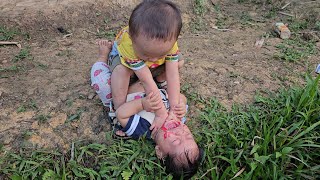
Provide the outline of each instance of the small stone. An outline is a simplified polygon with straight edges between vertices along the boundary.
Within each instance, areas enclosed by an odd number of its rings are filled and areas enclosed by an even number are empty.
[[[1,62],[3,63],[4,64],[5,64],[9,61],[5,60]]]
[[[222,75],[227,73],[227,70],[224,68],[216,68],[215,70],[217,73]]]
[[[239,81],[235,81],[234,84],[240,84],[240,82]]]
[[[88,98],[90,100],[92,100],[96,95],[96,93],[89,93]]]

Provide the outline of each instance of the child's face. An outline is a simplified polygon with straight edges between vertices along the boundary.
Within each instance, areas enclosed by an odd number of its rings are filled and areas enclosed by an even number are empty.
[[[181,156],[180,161],[185,161],[182,159],[187,159],[183,154],[187,153],[192,155],[196,155],[200,152],[195,152],[193,151],[198,151],[198,147],[189,128],[184,124],[179,121],[175,120],[170,120],[172,121],[166,121],[155,137],[155,141],[157,144],[156,149],[158,158],[162,158],[168,154]]]
[[[171,49],[176,41],[177,40],[173,39],[165,41],[158,39],[151,39],[146,37],[142,35],[138,35],[140,36],[135,37],[133,41],[133,48],[136,54],[140,59],[153,62],[158,60],[159,59],[164,58]]]

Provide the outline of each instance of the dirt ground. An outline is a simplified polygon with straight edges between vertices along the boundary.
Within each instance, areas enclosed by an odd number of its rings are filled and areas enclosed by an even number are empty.
[[[20,59],[15,58],[20,51],[16,46],[0,46],[0,69],[9,69],[15,66],[15,70],[0,71],[0,144],[7,148],[18,148],[23,146],[41,148],[55,148],[68,149],[71,142],[80,141],[106,143],[105,133],[111,130],[105,119],[99,99],[91,88],[89,74],[91,66],[97,58],[97,48],[95,41],[102,36],[110,37],[127,23],[131,10],[140,1],[136,0],[113,0],[109,1],[95,0],[16,0],[12,1],[0,1],[0,24],[10,28],[18,28],[22,33],[14,37],[12,41],[16,41],[29,51],[27,58]],[[267,12],[264,5],[240,4],[235,0],[212,0],[207,2],[208,10],[204,16],[205,22],[205,29],[193,32],[195,18],[193,1],[176,0],[182,11],[184,25],[182,33],[179,39],[179,45],[186,61],[185,66],[181,74],[182,87],[190,94],[198,93],[204,98],[216,97],[225,107],[230,108],[233,103],[242,104],[247,104],[253,101],[254,96],[257,92],[274,91],[282,87],[303,83],[303,74],[309,70],[314,68],[319,61],[319,57],[311,56],[298,63],[289,63],[272,58],[276,51],[275,46],[283,41],[277,37],[269,37],[262,48],[258,49],[254,45],[257,40],[270,31],[274,20],[266,19],[261,16]],[[228,27],[226,31],[217,30],[215,25],[222,14]],[[255,21],[248,24],[242,22],[239,16],[242,12],[247,12]],[[203,105],[193,102],[191,108],[191,115],[195,114],[197,109],[201,109]],[[293,11],[299,8],[299,4],[288,6]],[[220,15],[213,10],[218,3],[220,10]],[[279,15],[279,21],[286,16]],[[319,2],[314,1],[317,7]]]

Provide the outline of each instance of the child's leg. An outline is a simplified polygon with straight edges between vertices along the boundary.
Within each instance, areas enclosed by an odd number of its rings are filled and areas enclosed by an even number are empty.
[[[134,72],[121,64],[119,64],[113,69],[111,77],[111,84],[112,84],[111,88],[113,100],[114,108],[116,109],[121,105],[126,102],[126,98],[128,91],[129,84],[130,78],[131,76]]]
[[[101,100],[104,106],[108,106],[111,101],[111,86],[110,88],[111,82],[111,73],[109,69],[109,67],[106,63],[107,57],[111,49],[112,43],[107,41],[108,40],[101,40],[96,43],[99,45],[99,54],[98,61],[92,66],[91,71],[91,86],[95,89]]]
[[[99,61],[107,63],[107,60],[112,47],[112,42],[111,42],[107,40],[100,40],[96,43],[99,45],[99,49],[98,60]]]

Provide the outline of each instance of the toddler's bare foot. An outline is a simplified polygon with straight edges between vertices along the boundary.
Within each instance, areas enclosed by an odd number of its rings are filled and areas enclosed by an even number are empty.
[[[125,137],[127,135],[121,130],[117,130],[116,133],[116,135],[121,137]]]
[[[96,43],[99,45],[99,54],[98,61],[108,62],[107,61],[107,59],[110,52],[112,48],[112,42],[111,42],[107,40],[100,40]]]

